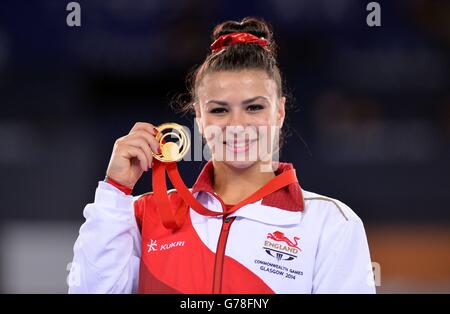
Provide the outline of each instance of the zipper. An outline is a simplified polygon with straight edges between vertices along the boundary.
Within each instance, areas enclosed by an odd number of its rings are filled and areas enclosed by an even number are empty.
[[[230,227],[236,217],[227,217],[227,214],[225,214],[226,207],[224,202],[218,194],[214,192],[213,198],[214,196],[220,203],[224,214],[223,218],[223,222],[216,250],[214,269],[213,276],[213,284],[212,293],[217,294],[221,293],[222,288],[222,284],[223,266],[227,241]]]
[[[225,253],[226,245],[230,227],[232,223],[236,217],[224,217],[222,226],[216,250],[215,263],[214,267],[213,280],[213,289],[212,293],[217,294],[221,293],[222,283],[223,265]]]

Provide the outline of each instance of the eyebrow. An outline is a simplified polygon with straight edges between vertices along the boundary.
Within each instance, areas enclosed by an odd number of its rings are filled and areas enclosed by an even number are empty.
[[[250,98],[243,101],[240,103],[243,105],[250,103],[258,99],[263,99],[269,102],[269,100],[267,97],[263,96],[255,96],[257,97]],[[210,100],[205,103],[205,105],[206,105],[210,103],[215,103],[223,106],[227,106],[228,104],[228,103],[224,101],[214,100]]]

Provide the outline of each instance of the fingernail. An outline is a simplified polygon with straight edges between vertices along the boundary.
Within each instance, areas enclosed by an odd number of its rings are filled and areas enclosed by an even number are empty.
[[[159,146],[157,149],[157,153],[160,154],[162,153],[161,149]]]
[[[154,133],[157,134],[159,132],[158,129],[154,128],[153,129]]]

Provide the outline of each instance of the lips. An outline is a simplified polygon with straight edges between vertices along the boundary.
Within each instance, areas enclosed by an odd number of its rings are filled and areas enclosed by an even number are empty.
[[[224,144],[228,150],[229,150],[236,153],[245,152],[249,150],[250,146],[256,142],[258,140],[254,139],[256,140],[251,140],[239,142],[229,141],[224,142]]]

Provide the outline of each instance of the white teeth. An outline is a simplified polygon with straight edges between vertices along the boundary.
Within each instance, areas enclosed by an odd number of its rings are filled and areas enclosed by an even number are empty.
[[[254,142],[253,139],[252,141],[238,142],[224,142],[227,146],[231,148],[238,149],[244,148]]]
[[[248,146],[248,142],[243,142],[241,143],[227,143],[228,146],[233,147],[241,148],[246,146],[247,144]]]

